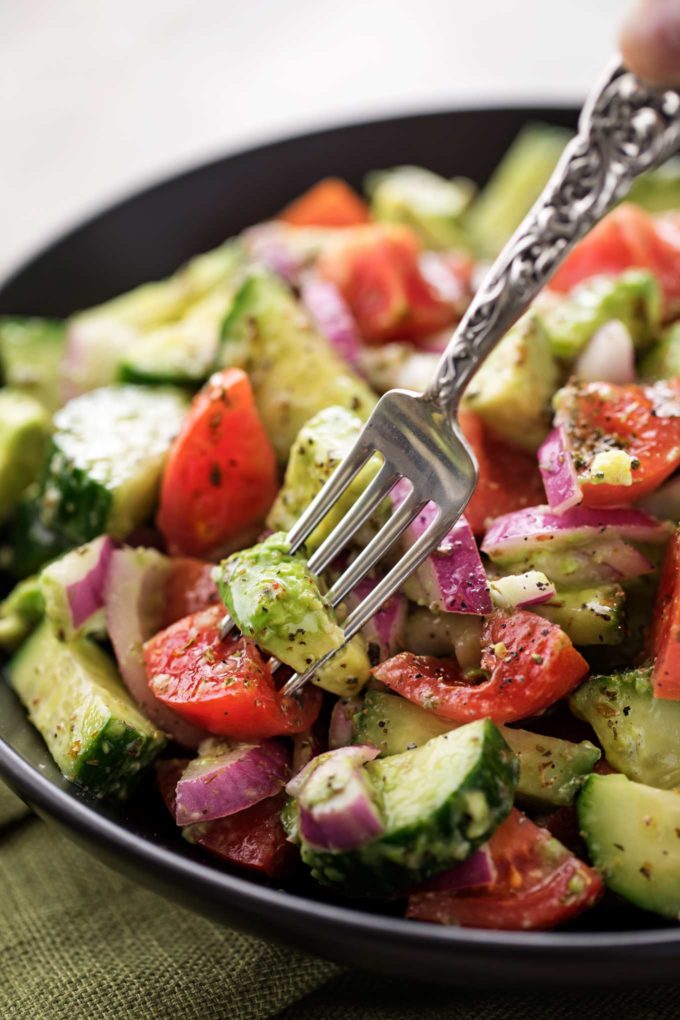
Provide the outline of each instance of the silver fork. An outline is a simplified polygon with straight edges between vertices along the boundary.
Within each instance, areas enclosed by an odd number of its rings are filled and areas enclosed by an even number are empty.
[[[434,502],[438,513],[428,528],[347,618],[343,627],[345,642],[355,635],[440,543],[469,502],[478,476],[473,454],[462,436],[455,416],[465,387],[480,364],[528,306],[570,250],[628,190],[634,178],[664,160],[680,146],[680,95],[675,91],[660,91],[646,86],[617,61],[609,67],[582,109],[577,136],[570,142],[543,193],[492,266],[442,356],[429,389],[422,395],[402,390],[390,390],[379,401],[354,446],[287,536],[293,553],[300,549],[370,457],[377,452],[383,460],[378,474],[309,561],[309,569],[318,575],[334,560],[401,478],[407,478],[412,490],[369,544],[361,551],[325,596],[331,606],[337,606],[376,563],[383,558],[426,504]],[[292,676],[283,689],[285,694],[294,694],[338,649],[334,650],[301,675]]]

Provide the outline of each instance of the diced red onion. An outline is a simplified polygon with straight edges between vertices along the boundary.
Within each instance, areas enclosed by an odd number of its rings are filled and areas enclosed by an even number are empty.
[[[41,576],[41,586],[45,595],[47,616],[57,624],[67,640],[73,638],[84,624],[102,608],[104,593],[111,557],[115,547],[114,542],[107,536],[102,536],[66,554],[43,569]]]
[[[196,748],[205,735],[202,731],[187,723],[156,698],[149,688],[147,675],[142,653],[142,644],[157,632],[160,626],[164,609],[164,593],[171,562],[157,550],[140,548],[115,550],[111,555],[104,595],[104,605],[107,628],[122,677],[130,693],[150,721],[169,734],[179,743]]]
[[[451,868],[440,873],[417,888],[416,892],[456,892],[489,886],[495,882],[497,875],[497,870],[488,846],[485,844],[465,860]]]
[[[353,765],[360,766],[376,758],[380,753],[378,748],[368,744],[361,744],[341,747],[321,754],[312,759],[302,770],[289,781],[286,787],[286,791],[290,796],[298,798],[310,776],[322,765],[332,771],[338,761],[345,759]]]
[[[264,740],[256,744],[235,743],[209,738],[200,745],[198,758],[191,761],[176,786],[176,820],[178,825],[186,825],[232,815],[280,792],[286,781],[289,770],[289,756],[283,743],[275,740]]]
[[[408,607],[408,601],[402,593],[397,593],[386,602],[362,629],[362,633],[369,647],[375,646],[379,662],[401,649]],[[376,577],[367,576],[359,582],[347,597],[346,602],[349,611],[353,611],[373,590],[379,581]]]
[[[557,593],[554,584],[540,571],[533,570],[517,575],[510,575],[495,579],[490,582],[491,593],[495,604],[502,608],[525,608],[549,601]]]
[[[516,511],[496,518],[487,532],[480,548],[493,559],[520,558],[536,550],[560,549],[608,539],[619,538],[631,541],[655,543],[668,539],[668,528],[645,511],[629,508],[607,508],[575,507],[557,515],[548,506],[537,506]]]
[[[538,461],[548,502],[552,511],[560,514],[580,503],[583,497],[571,455],[568,449],[564,428],[560,426],[552,431],[540,447],[538,453]]]
[[[330,750],[335,750],[351,744],[353,739],[353,723],[354,715],[360,710],[362,702],[360,698],[344,698],[336,701],[331,714],[329,726],[328,745]]]
[[[384,831],[384,824],[365,778],[359,767],[353,766],[340,790],[331,794],[326,800],[310,807],[300,805],[300,833],[304,841],[317,848],[330,851],[348,851],[353,850],[380,836]]]
[[[604,324],[593,336],[577,360],[575,367],[575,375],[582,380],[590,382],[605,382],[615,384],[627,384],[635,381],[635,349],[629,330],[620,320],[613,320]]]
[[[417,569],[404,586],[405,593],[415,601],[441,611],[485,615],[493,609],[486,575],[472,530],[464,517],[460,517],[436,549]],[[435,520],[437,513],[436,504],[428,503],[404,532],[403,544],[405,548],[410,548]],[[403,479],[392,489],[391,498],[396,509],[410,492],[410,484]]]
[[[301,286],[301,299],[314,324],[344,361],[354,368],[358,367],[362,345],[358,328],[351,311],[337,287],[332,283],[312,274],[305,274]]]
[[[296,254],[286,239],[286,228],[280,224],[273,222],[265,222],[249,229],[243,233],[242,239],[254,259],[287,282],[292,284],[296,283],[303,264],[298,254]]]

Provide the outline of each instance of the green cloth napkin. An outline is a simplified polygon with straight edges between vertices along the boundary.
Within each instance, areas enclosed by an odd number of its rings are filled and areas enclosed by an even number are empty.
[[[296,1020],[569,1020],[597,1015],[598,1020],[675,1020],[680,1014],[680,987],[548,995],[544,992],[480,992],[415,985],[353,972],[218,926],[164,900],[119,876],[85,853],[54,828],[36,819],[0,782],[0,1020]]]

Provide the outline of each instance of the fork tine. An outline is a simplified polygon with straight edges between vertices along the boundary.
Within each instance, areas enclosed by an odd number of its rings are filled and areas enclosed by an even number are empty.
[[[319,574],[329,565],[342,550],[388,494],[400,476],[388,464],[384,464],[379,472],[327,538],[310,558],[308,566],[312,573]]]
[[[412,490],[378,533],[349,566],[327,593],[326,600],[334,607],[361,581],[368,572],[386,553],[420,511],[427,501]]]
[[[323,519],[374,452],[367,444],[363,436],[359,436],[352,449],[339,465],[320,491],[295,524],[287,536],[291,553],[296,552]]]
[[[235,623],[229,614],[225,614],[221,621],[220,628],[220,639],[224,641],[235,627]]]
[[[438,517],[379,583],[349,616],[343,626],[344,640],[343,645],[356,634],[427,557],[438,544],[455,522],[440,513]],[[311,667],[305,674],[292,676],[282,690],[286,696],[294,694],[328,661],[340,650],[334,649]]]

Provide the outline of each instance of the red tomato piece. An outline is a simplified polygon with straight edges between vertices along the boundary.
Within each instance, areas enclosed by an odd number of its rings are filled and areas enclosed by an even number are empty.
[[[352,188],[339,178],[328,177],[322,180],[285,208],[277,218],[282,221],[294,226],[305,227],[351,227],[368,223],[371,219],[369,207]]]
[[[652,643],[654,662],[652,679],[655,697],[671,700],[680,700],[680,530],[677,530],[669,543],[661,576],[653,624]]]
[[[603,882],[598,874],[517,809],[513,809],[509,816],[490,838],[489,847],[497,872],[496,881],[490,886],[458,892],[416,892],[409,898],[407,917],[442,924],[454,924],[466,927],[506,930],[548,930],[574,918],[594,905],[604,893]]]
[[[517,721],[539,713],[572,691],[587,673],[589,667],[562,629],[528,611],[515,610],[511,612],[496,611],[486,619],[482,633],[482,654],[481,667],[487,677],[478,682],[464,676],[454,658],[442,659],[403,652],[372,669],[376,678],[409,700],[447,720],[462,723],[488,717],[498,724]]]
[[[171,448],[163,477],[157,523],[171,553],[192,556],[217,556],[255,537],[277,492],[276,458],[273,448],[258,414],[247,375],[239,369],[227,369],[214,375],[196,397]]]
[[[672,316],[678,309],[680,298],[680,232],[677,215],[653,217],[641,208],[631,203],[621,205],[606,216],[571,252],[550,282],[550,288],[566,293],[579,283],[596,275],[617,275],[629,268],[649,269],[658,279],[663,293],[666,313]]]
[[[423,274],[419,263],[421,247],[417,238],[408,228],[398,225],[375,224],[350,234],[347,238],[330,246],[321,255],[318,265],[320,274],[337,286],[350,307],[365,341],[374,344],[399,339],[417,340],[430,335],[455,322],[458,317],[457,300],[444,300],[439,292]]]
[[[280,794],[262,801],[229,817],[187,827],[184,831],[190,841],[199,845],[222,860],[265,875],[270,878],[281,878],[289,874],[297,858],[297,850],[287,839],[281,820],[281,811],[286,801],[286,795],[283,790]],[[188,763],[189,759],[166,759],[156,763],[156,777],[161,796],[174,821],[175,814],[176,786]]]
[[[157,697],[180,716],[213,734],[240,740],[250,740],[302,732],[314,722],[321,707],[321,692],[309,685],[299,697],[285,697],[276,689],[271,671],[254,643],[243,637],[220,638],[220,622],[225,610],[221,606],[216,606],[178,621],[144,644],[144,656],[150,688]]]
[[[160,626],[163,630],[182,618],[220,603],[219,593],[212,578],[213,564],[189,557],[178,557],[171,560],[168,577],[166,582],[164,611]]]
[[[495,437],[489,433],[478,416],[468,410],[460,410],[459,420],[464,435],[472,448],[478,463],[479,479],[472,497],[465,510],[465,516],[476,536],[483,535],[492,520],[506,513],[545,502],[545,493],[536,457]]]
[[[638,500],[658,487],[680,464],[680,378],[647,386],[598,383],[572,384],[560,391],[556,421],[564,426],[568,445],[579,479],[584,505],[598,507],[627,505]],[[590,468],[595,454],[621,448],[633,459],[631,467],[632,484],[628,486],[589,482]]]

